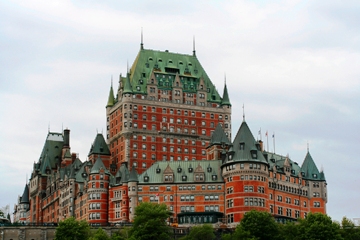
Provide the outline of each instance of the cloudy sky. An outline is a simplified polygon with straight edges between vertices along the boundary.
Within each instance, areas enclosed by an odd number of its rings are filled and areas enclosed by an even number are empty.
[[[222,93],[225,73],[233,109],[232,126],[234,136],[242,120],[242,105],[245,105],[246,120],[255,137],[261,127],[263,133],[275,133],[276,151],[301,164],[306,154],[308,142],[311,154],[319,169],[324,169],[327,178],[329,200],[327,206],[328,215],[338,221],[344,216],[351,218],[360,217],[360,173],[359,147],[360,143],[360,24],[360,3],[356,1],[245,1],[241,0],[225,1],[125,1],[15,0],[0,2],[0,121],[2,129],[0,137],[0,207],[9,204],[13,205],[22,192],[34,162],[38,160],[48,131],[61,132],[62,128],[70,128],[72,151],[78,153],[81,160],[85,160],[96,133],[105,130],[105,109],[112,76],[117,79],[120,73],[126,73],[127,60],[131,65],[139,50],[141,28],[143,28],[144,48],[191,54],[193,37],[195,35],[197,56],[218,90]]]

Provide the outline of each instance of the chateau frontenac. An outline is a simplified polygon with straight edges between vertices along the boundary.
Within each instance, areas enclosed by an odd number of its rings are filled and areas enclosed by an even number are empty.
[[[311,155],[307,152],[301,165],[286,156],[264,150],[263,141],[255,139],[244,117],[233,140],[231,134],[231,113],[232,109],[226,81],[220,94],[199,62],[194,48],[192,54],[183,54],[145,49],[142,42],[139,52],[134,62],[125,75],[119,75],[117,87],[111,83],[110,90],[106,104],[106,118],[107,128],[106,135],[97,133],[85,161],[80,160],[77,154],[71,151],[70,142],[70,130],[66,129],[61,133],[48,132],[38,160],[34,163],[31,176],[15,206],[14,221],[29,223],[39,223],[58,222],[70,217],[86,221],[92,224],[108,224],[125,223],[133,221],[136,206],[143,202],[165,203],[172,214],[169,222],[181,225],[222,222],[232,227],[239,223],[245,213],[253,209],[269,212],[279,221],[295,220],[304,217],[310,212],[326,213],[327,193],[327,185],[323,171],[319,171]]]

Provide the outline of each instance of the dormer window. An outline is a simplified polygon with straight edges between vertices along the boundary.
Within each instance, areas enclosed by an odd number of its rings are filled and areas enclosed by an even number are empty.
[[[233,156],[232,154],[229,154],[228,157],[229,160],[232,160]]]
[[[182,176],[182,181],[187,181],[187,176],[185,175]]]
[[[305,172],[301,172],[302,177],[305,177]]]
[[[242,150],[246,149],[245,148],[245,143],[243,142],[242,141],[239,145],[239,149]]]
[[[161,169],[160,168],[156,168],[156,172],[158,175],[161,171]]]
[[[251,150],[251,155],[253,159],[256,159],[257,157],[257,150]]]
[[[217,180],[217,175],[213,174],[212,177],[213,182],[215,180]]]
[[[149,181],[149,177],[148,176],[144,176],[144,182],[148,182]]]
[[[188,168],[189,173],[193,172],[193,168],[191,167]]]
[[[313,178],[317,178],[317,174],[313,174]]]
[[[180,173],[182,172],[182,168],[180,166],[177,168],[177,172]]]
[[[213,169],[209,166],[207,169],[207,172],[211,172],[212,170]]]

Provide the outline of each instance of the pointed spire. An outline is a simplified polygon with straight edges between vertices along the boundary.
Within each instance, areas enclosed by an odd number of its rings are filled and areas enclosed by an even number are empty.
[[[128,93],[132,94],[133,92],[131,86],[129,73],[128,73],[126,78],[125,81],[123,94],[127,94]]]
[[[227,87],[226,82],[226,76],[225,74],[224,87],[223,96],[221,104],[222,106],[224,105],[231,106],[231,104],[229,98]]]
[[[114,105],[115,101],[113,90],[113,79],[111,76],[111,85],[109,94],[108,101],[106,107],[112,107]]]
[[[143,50],[144,49],[143,46],[143,29],[141,26],[141,40],[140,49]]]
[[[244,102],[242,107],[243,109],[243,122],[245,122],[245,115],[244,104]]]
[[[196,56],[195,43],[195,36],[193,36],[193,56]]]
[[[128,182],[138,182],[138,175],[136,170],[135,167],[131,167],[133,168],[131,169],[129,177]]]

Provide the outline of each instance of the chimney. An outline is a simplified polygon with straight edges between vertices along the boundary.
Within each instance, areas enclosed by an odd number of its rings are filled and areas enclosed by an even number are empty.
[[[262,153],[264,150],[263,145],[263,141],[261,140],[258,141],[260,145],[260,149]]]
[[[71,160],[72,158],[72,163],[74,163],[75,159],[76,161],[77,155],[76,153],[72,153],[71,157],[72,155]]]
[[[70,147],[70,131],[69,129],[65,129],[64,132],[64,147]]]

